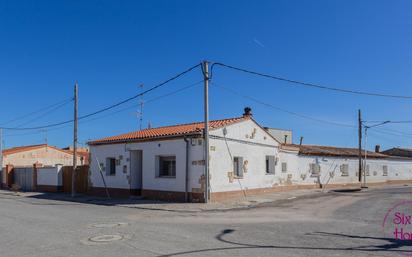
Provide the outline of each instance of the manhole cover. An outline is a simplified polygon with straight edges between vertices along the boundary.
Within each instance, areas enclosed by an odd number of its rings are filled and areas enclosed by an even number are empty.
[[[104,223],[92,224],[91,226],[95,228],[110,228],[126,226],[127,224],[128,223],[119,222],[117,223]]]
[[[89,238],[89,241],[100,243],[102,243],[116,241],[123,239],[123,237],[119,235],[99,235],[101,236],[96,236]]]

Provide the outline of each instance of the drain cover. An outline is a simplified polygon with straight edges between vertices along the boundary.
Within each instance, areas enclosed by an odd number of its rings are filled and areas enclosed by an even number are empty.
[[[104,223],[92,224],[91,226],[95,228],[111,228],[125,226],[127,225],[127,223],[119,222],[117,223]]]
[[[116,241],[123,239],[123,237],[119,235],[99,235],[101,236],[96,236],[89,238],[89,241],[100,243],[102,243]]]

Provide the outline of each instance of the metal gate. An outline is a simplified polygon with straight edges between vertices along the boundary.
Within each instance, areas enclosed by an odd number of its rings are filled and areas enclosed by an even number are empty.
[[[13,170],[14,176],[14,184],[18,185],[19,189],[23,191],[32,191],[33,189],[33,168],[14,168],[14,172]]]

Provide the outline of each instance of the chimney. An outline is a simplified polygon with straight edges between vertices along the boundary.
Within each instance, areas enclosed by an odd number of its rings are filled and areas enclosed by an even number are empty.
[[[246,107],[244,108],[244,112],[243,116],[246,117],[252,116],[252,112],[251,114],[252,109],[250,107]]]
[[[380,145],[376,145],[375,148],[375,152],[378,153],[380,152]]]

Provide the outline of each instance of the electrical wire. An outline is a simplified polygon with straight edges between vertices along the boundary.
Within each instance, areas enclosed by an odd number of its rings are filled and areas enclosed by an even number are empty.
[[[362,95],[391,98],[406,99],[412,99],[412,96],[387,94],[371,92],[353,90],[333,87],[326,86],[318,84],[294,80],[267,74],[250,70],[229,65],[222,63],[216,62],[211,65],[211,71],[212,75],[214,66],[219,66],[246,73],[263,77],[276,80],[290,83],[296,85],[326,90],[339,92],[344,93]]]
[[[202,64],[198,64],[194,66],[193,66],[182,72],[156,85],[138,94],[112,105],[94,112],[78,117],[78,121],[98,114],[109,110],[119,106],[125,103],[135,99],[154,90],[159,88],[180,77],[190,72],[201,65]],[[32,127],[19,128],[15,127],[0,127],[1,128],[5,130],[34,130],[46,128],[54,127],[70,123],[74,121],[73,119],[69,120],[56,123],[48,124],[40,126]]]
[[[63,107],[72,102],[72,99],[71,101],[63,103],[48,111],[47,112],[33,118],[26,122],[20,124],[15,127],[19,128],[25,125],[32,123],[32,122],[40,119],[50,114]]]
[[[356,127],[353,125],[331,121],[324,120],[301,114],[281,108],[268,103],[262,101],[247,95],[240,94],[240,93],[232,89],[218,85],[213,82],[209,83],[218,88],[219,88],[236,95],[252,101],[262,105],[291,115],[302,118],[314,121],[321,123],[337,126],[348,127]]]
[[[203,80],[196,82],[189,85],[181,88],[172,92],[155,97],[146,101],[145,104],[154,102],[166,97],[176,94],[194,87],[197,86],[203,82]],[[91,119],[88,119],[80,121],[79,124],[89,123],[90,122],[112,116],[121,112],[135,108],[139,105],[138,104],[134,104],[130,106],[129,106],[108,114]],[[13,134],[9,134],[3,135],[3,137],[7,137],[22,136],[39,134],[45,132],[43,131],[36,131],[38,132],[21,133]],[[49,129],[47,130],[50,131],[57,130],[71,126],[70,124],[67,124],[60,126]]]
[[[74,99],[72,96],[71,98],[63,100],[48,106],[42,108],[34,111],[27,114],[22,115],[0,124],[0,126],[1,126],[17,121],[33,115],[33,114],[40,113],[58,105],[63,104],[69,103],[70,102],[74,100]]]

